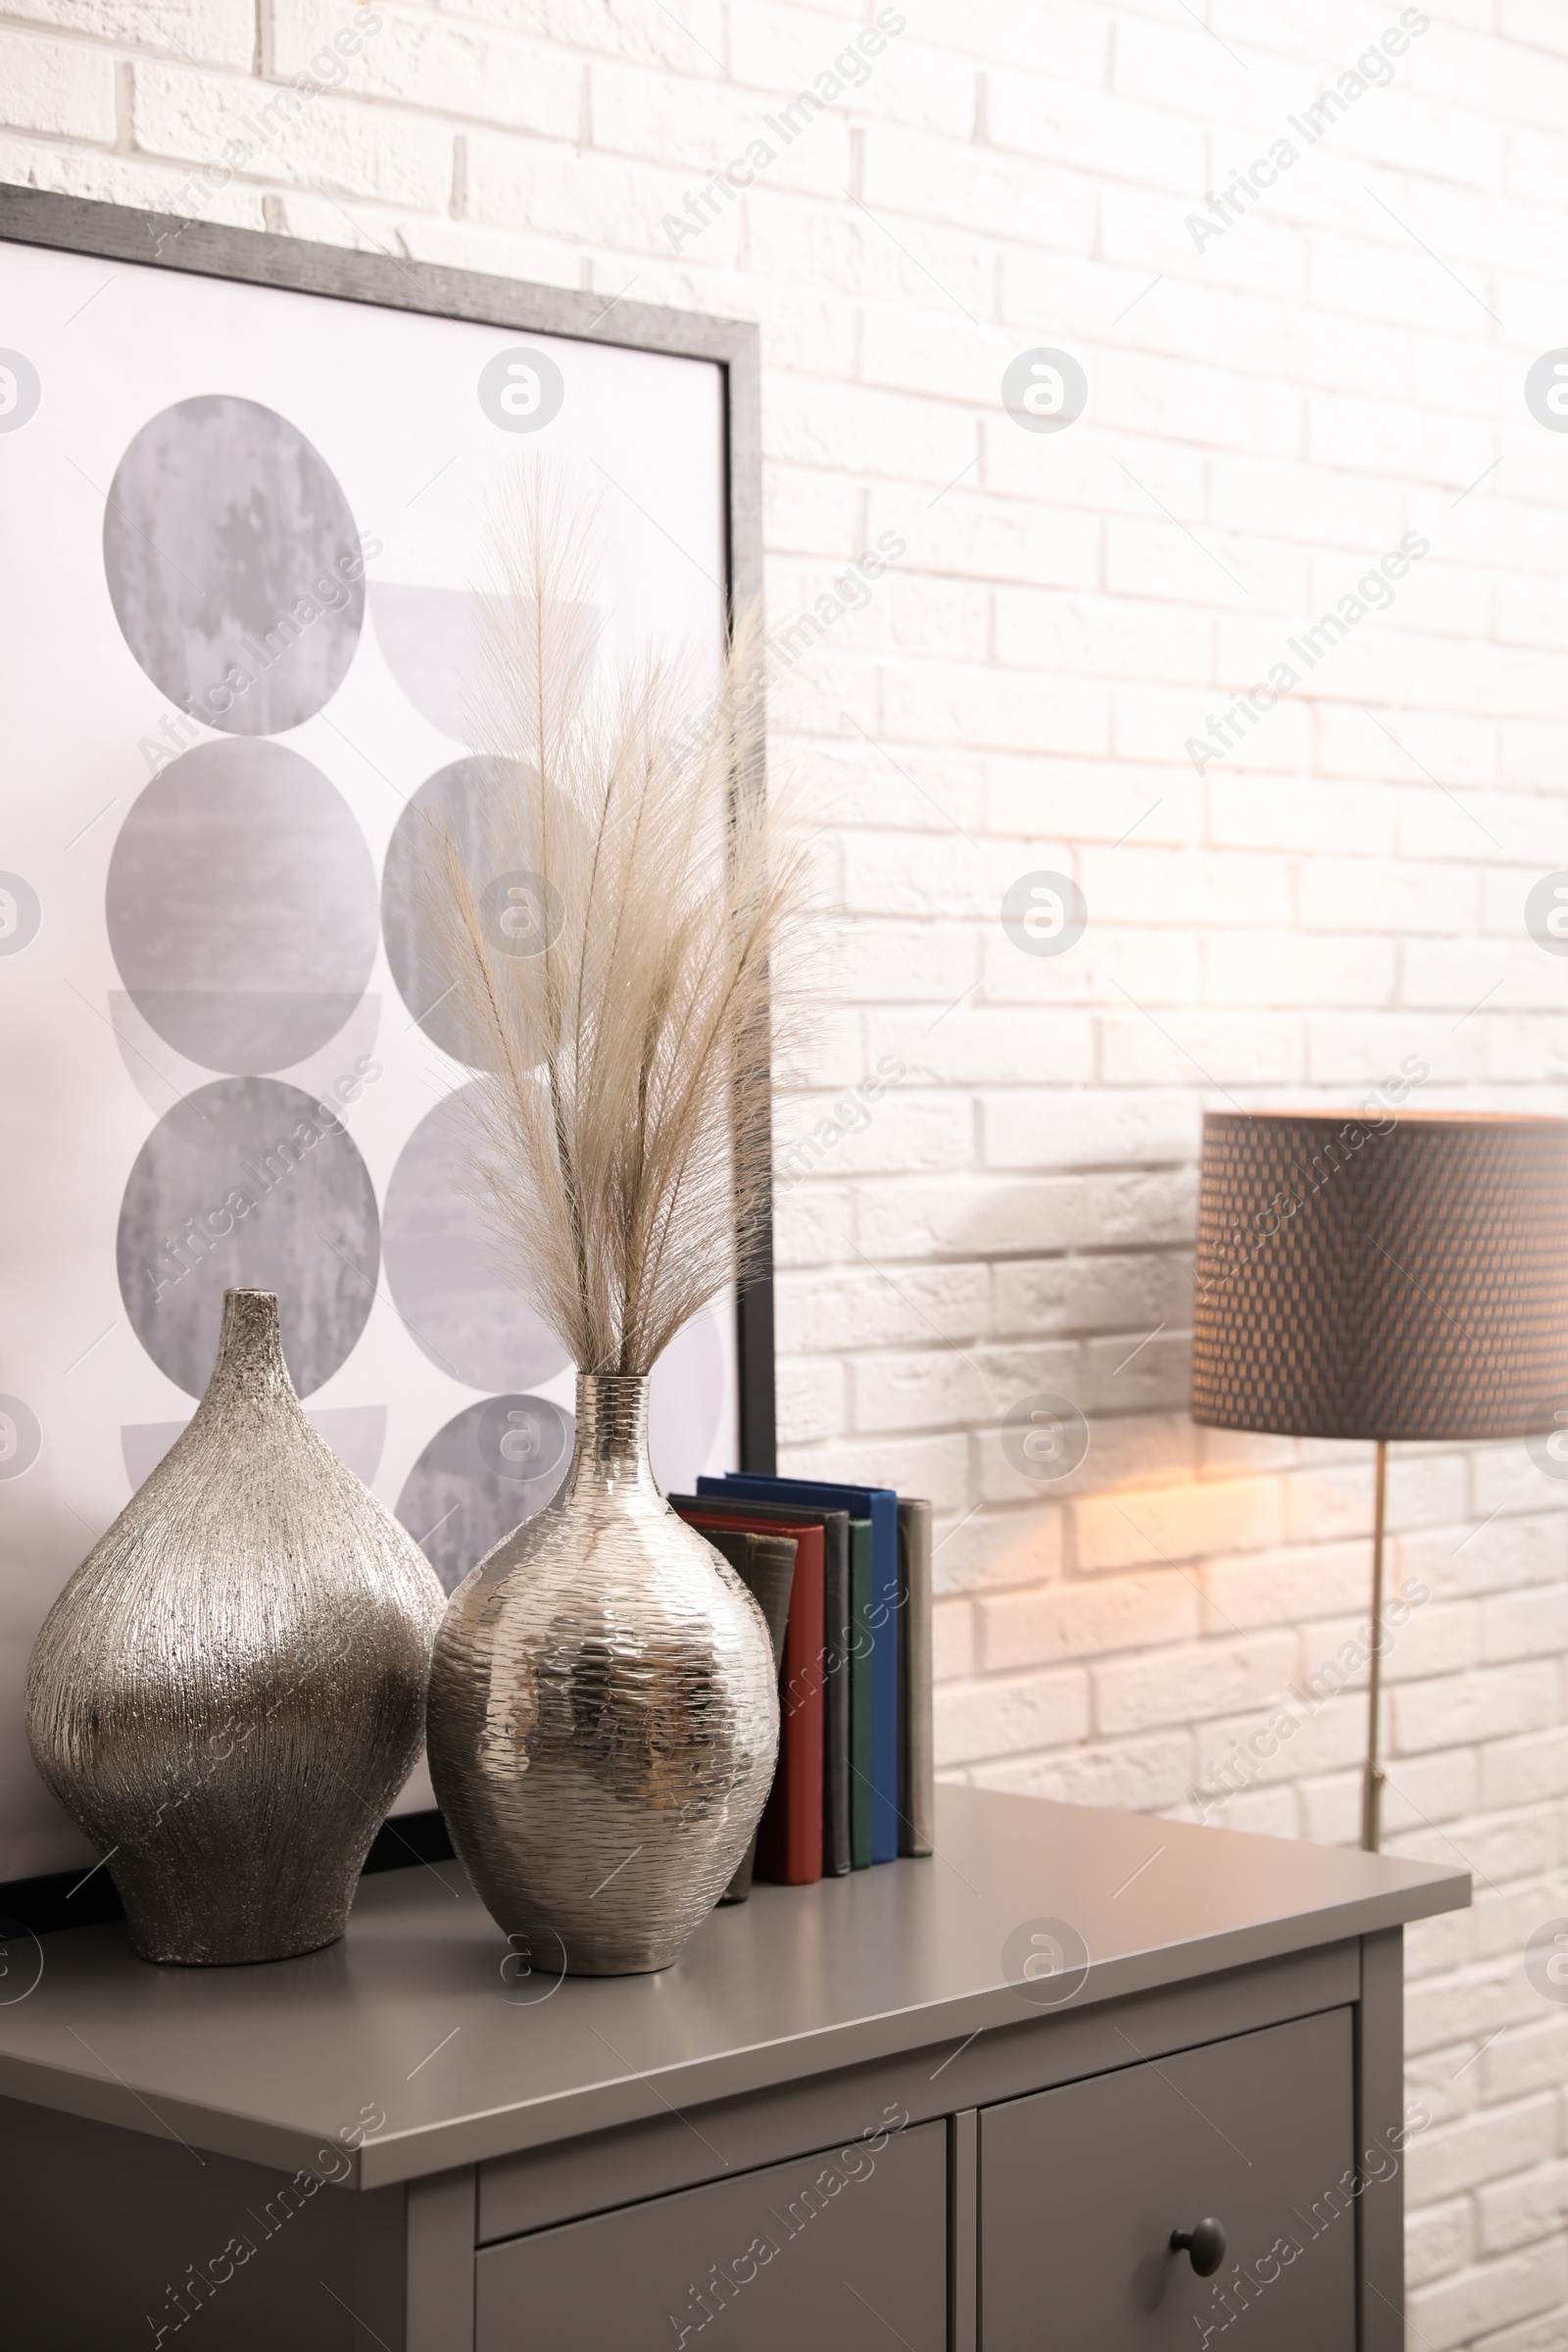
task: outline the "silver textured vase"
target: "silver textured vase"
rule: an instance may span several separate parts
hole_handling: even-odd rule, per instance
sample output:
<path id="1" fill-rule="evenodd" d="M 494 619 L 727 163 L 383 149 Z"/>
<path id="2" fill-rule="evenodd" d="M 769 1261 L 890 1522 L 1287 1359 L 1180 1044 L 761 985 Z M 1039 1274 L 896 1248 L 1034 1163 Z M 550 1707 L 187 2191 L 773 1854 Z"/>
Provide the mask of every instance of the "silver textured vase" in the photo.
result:
<path id="1" fill-rule="evenodd" d="M 35 1642 L 27 1680 L 26 1733 L 40 1775 L 105 1859 L 123 1902 L 135 1950 L 147 1960 L 195 1964 L 257 1962 L 304 1953 L 340 1936 L 366 1851 L 418 1755 L 429 1652 L 444 1601 L 438 1579 L 407 1533 L 315 1432 L 300 1408 L 282 1354 L 275 1296 L 262 1290 L 227 1291 L 216 1368 L 192 1421 L 61 1592 Z"/>
<path id="2" fill-rule="evenodd" d="M 771 1785 L 778 1740 L 778 1701 L 771 1647 L 762 1613 L 731 1568 L 660 1495 L 648 1458 L 648 1382 L 644 1376 L 578 1376 L 574 1454 L 554 1500 L 496 1546 L 453 1594 L 437 1638 L 429 1690 L 427 1743 L 432 1781 L 456 1847 L 487 1908 L 538 1974 L 614 1975 L 666 1968 L 718 1900 L 748 1845 Z"/>

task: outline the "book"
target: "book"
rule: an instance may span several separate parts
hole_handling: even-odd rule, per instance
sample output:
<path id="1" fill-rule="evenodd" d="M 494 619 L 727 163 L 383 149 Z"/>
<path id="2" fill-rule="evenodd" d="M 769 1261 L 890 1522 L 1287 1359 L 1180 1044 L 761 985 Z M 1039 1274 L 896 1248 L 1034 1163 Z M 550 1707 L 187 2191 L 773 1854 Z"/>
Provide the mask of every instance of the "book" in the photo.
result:
<path id="1" fill-rule="evenodd" d="M 824 1535 L 823 1765 L 823 1875 L 845 1875 L 852 1869 L 851 1806 L 854 1778 L 851 1765 L 852 1642 L 848 1511 L 789 1504 L 757 1502 L 747 1504 L 748 1513 L 783 1528 L 820 1525 Z M 704 1495 L 671 1495 L 671 1504 L 684 1514 L 711 1509 L 715 1497 Z"/>
<path id="2" fill-rule="evenodd" d="M 873 1722 L 872 1528 L 869 1519 L 850 1519 L 851 1649 L 851 1825 L 852 1868 L 860 1869 L 872 1863 Z"/>
<path id="3" fill-rule="evenodd" d="M 895 1860 L 899 1849 L 900 1633 L 897 1494 L 891 1488 L 855 1487 L 828 1482 L 767 1478 L 731 1472 L 720 1479 L 706 1475 L 698 1480 L 699 1494 L 711 1495 L 715 1491 L 756 1499 L 836 1507 L 872 1522 L 872 1592 L 870 1612 L 872 1705 L 871 1763 L 871 1848 L 874 1862 Z"/>
<path id="4" fill-rule="evenodd" d="M 788 1531 L 797 1547 L 781 1673 L 779 1756 L 774 1781 L 759 1827 L 754 1871 L 756 1879 L 791 1885 L 812 1884 L 822 1876 L 823 1647 L 823 1530 L 819 1516 L 808 1523 L 794 1522 Z M 784 1532 L 742 1498 L 699 1496 L 668 1497 L 680 1515 L 707 1537 L 717 1531 L 774 1535 Z"/>
<path id="5" fill-rule="evenodd" d="M 900 1761 L 900 1853 L 908 1856 L 925 1856 L 933 1852 L 934 1813 L 931 1505 L 926 1499 L 899 1497 L 902 1714 Z"/>
<path id="6" fill-rule="evenodd" d="M 797 1539 L 782 1533 L 759 1534 L 708 1526 L 701 1531 L 740 1577 L 759 1603 L 767 1626 L 776 1675 L 781 1671 L 789 1605 L 797 1553 Z M 755 1831 L 747 1850 L 720 1901 L 731 1904 L 749 1899 L 759 1836 Z"/>
<path id="7" fill-rule="evenodd" d="M 824 1512 L 824 1617 L 825 1627 L 823 1875 L 844 1875 L 852 1869 L 851 1815 L 853 1778 L 851 1769 L 852 1640 L 848 1513 Z"/>

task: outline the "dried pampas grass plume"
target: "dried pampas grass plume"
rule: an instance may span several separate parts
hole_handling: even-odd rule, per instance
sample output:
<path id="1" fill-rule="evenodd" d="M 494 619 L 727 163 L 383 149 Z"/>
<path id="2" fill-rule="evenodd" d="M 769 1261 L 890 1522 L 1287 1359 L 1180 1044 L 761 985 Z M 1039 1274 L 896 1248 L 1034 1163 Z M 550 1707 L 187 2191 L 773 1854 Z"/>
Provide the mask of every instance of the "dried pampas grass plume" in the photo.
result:
<path id="1" fill-rule="evenodd" d="M 760 639 L 750 624 L 736 631 L 715 683 L 702 684 L 690 664 L 652 657 L 608 682 L 597 667 L 591 520 L 540 470 L 520 477 L 495 531 L 502 595 L 493 599 L 484 739 L 508 748 L 481 826 L 482 852 L 433 823 L 419 911 L 430 958 L 448 987 L 476 1070 L 473 1162 L 483 1205 L 522 1286 L 585 1373 L 646 1373 L 684 1323 L 728 1283 L 756 1277 L 766 1250 L 772 1047 L 793 1032 L 801 1004 L 808 879 L 804 848 L 787 835 L 762 794 Z"/>

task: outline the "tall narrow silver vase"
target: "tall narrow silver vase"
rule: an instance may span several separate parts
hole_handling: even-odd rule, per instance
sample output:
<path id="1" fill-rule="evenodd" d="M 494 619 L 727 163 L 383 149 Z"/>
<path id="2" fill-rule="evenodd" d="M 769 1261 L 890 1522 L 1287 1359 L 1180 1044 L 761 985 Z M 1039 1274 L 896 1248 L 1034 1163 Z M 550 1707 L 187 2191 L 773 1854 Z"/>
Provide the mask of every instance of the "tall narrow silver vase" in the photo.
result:
<path id="1" fill-rule="evenodd" d="M 227 1291 L 217 1365 L 194 1418 L 60 1594 L 35 1642 L 27 1682 L 26 1733 L 41 1776 L 105 1858 L 124 1904 L 134 1948 L 147 1960 L 191 1963 L 257 1962 L 307 1952 L 341 1936 L 364 1855 L 418 1754 L 430 1646 L 444 1601 L 439 1582 L 412 1539 L 318 1436 L 301 1411 L 282 1354 L 275 1296 L 257 1289 Z"/>
<path id="2" fill-rule="evenodd" d="M 655 1485 L 648 1454 L 648 1380 L 638 1376 L 579 1376 L 575 1450 L 556 1498 L 497 1546 L 454 1593 L 437 1639 L 430 1683 L 427 1742 L 432 1780 L 456 1846 L 487 1907 L 537 1974 L 624 1975 L 666 1968 L 718 1900 L 747 1847 L 770 1787 L 779 1736 L 777 1692 L 769 1635 L 759 1606 L 719 1553 L 670 1510 Z"/>

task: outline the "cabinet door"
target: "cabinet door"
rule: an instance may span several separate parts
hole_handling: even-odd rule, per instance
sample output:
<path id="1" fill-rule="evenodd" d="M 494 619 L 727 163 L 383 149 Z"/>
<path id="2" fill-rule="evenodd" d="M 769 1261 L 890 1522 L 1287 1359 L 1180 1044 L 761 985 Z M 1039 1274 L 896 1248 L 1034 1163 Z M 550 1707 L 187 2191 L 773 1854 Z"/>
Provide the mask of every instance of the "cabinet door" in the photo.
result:
<path id="1" fill-rule="evenodd" d="M 905 2343 L 910 2352 L 945 2352 L 947 2341 L 947 2125 L 936 2122 L 820 2153 L 484 2248 L 477 2255 L 475 2352 L 679 2352 L 683 2345 L 740 2352 L 861 2352 L 870 2342 Z"/>
<path id="2" fill-rule="evenodd" d="M 1351 2012 L 1342 2008 L 986 2109 L 980 2119 L 981 2346 L 987 2352 L 1195 2352 L 1205 2344 L 1244 2352 L 1354 2352 L 1355 2214 Z M 1219 2270 L 1201 2278 L 1169 2237 L 1208 2217 L 1221 2222 L 1228 2244 Z"/>

